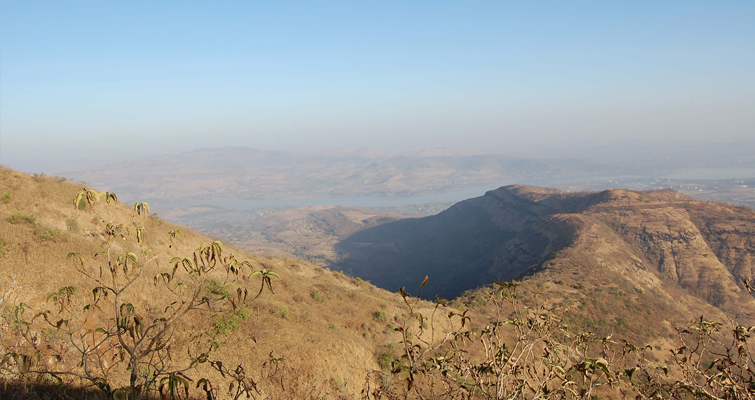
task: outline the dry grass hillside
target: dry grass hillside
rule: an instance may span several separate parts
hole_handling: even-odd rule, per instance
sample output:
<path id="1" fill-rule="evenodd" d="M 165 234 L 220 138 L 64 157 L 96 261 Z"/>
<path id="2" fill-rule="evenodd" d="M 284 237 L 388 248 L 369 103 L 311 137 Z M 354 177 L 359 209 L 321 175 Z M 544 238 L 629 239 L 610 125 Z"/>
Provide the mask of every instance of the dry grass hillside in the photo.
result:
<path id="1" fill-rule="evenodd" d="M 472 284 L 477 279 L 520 278 L 518 296 L 506 282 L 465 292 L 449 306 L 409 300 L 364 281 L 299 260 L 250 255 L 228 245 L 216 246 L 213 239 L 147 214 L 143 204 L 138 207 L 85 196 L 76 204 L 82 186 L 54 177 L 31 175 L 0 168 L 0 308 L 0 395 L 4 398 L 242 398 L 290 399 L 559 398 L 650 398 L 660 391 L 681 399 L 692 389 L 716 394 L 712 398 L 751 398 L 755 391 L 745 387 L 753 378 L 748 337 L 755 328 L 721 326 L 701 320 L 694 330 L 675 329 L 701 316 L 724 323 L 729 315 L 752 321 L 753 300 L 736 280 L 752 276 L 752 212 L 724 205 L 697 203 L 674 192 L 644 193 L 617 191 L 571 195 L 532 187 L 508 187 L 451 208 L 439 218 L 399 220 L 355 233 L 352 238 L 387 228 L 397 238 L 419 231 L 435 238 L 451 234 L 434 253 L 417 252 L 421 257 L 453 255 L 455 260 L 478 257 L 457 271 L 430 270 L 425 295 L 434 284 Z M 412 280 L 418 271 L 386 263 L 381 278 L 393 273 L 412 290 L 424 279 Z M 407 250 L 416 240 L 378 246 L 390 257 Z M 701 347 L 688 347 L 695 340 L 717 340 L 733 332 L 739 336 Z M 504 227 L 505 242 L 489 245 L 500 234 L 493 227 Z M 707 364 L 711 369 L 690 368 L 689 360 Z M 626 338 L 640 347 L 617 340 Z M 415 223 L 430 224 L 417 230 Z"/>
<path id="2" fill-rule="evenodd" d="M 357 231 L 402 218 L 403 216 L 393 212 L 337 206 L 314 206 L 279 210 L 243 210 L 221 209 L 210 207 L 190 207 L 178 210 L 171 210 L 160 214 L 167 219 L 184 223 L 200 231 L 222 239 L 252 253 L 273 256 L 304 259 L 325 266 L 334 261 L 337 256 L 333 247 L 341 240 Z"/>
<path id="3" fill-rule="evenodd" d="M 393 329 L 406 313 L 398 294 L 383 290 L 363 281 L 298 260 L 255 256 L 226 245 L 223 254 L 234 254 L 239 261 L 248 260 L 256 270 L 266 269 L 277 273 L 281 279 L 272 279 L 273 294 L 266 288 L 256 300 L 247 300 L 248 315 L 236 320 L 227 308 L 209 309 L 187 317 L 187 328 L 215 335 L 220 347 L 211 356 L 233 366 L 242 363 L 257 381 L 265 381 L 263 363 L 269 370 L 271 357 L 284 359 L 286 377 L 282 386 L 276 389 L 290 398 L 354 398 L 361 390 L 368 372 L 381 369 L 379 355 L 396 353 L 395 344 L 399 338 Z M 75 208 L 73 200 L 82 185 L 67 182 L 62 178 L 24 174 L 2 167 L 0 171 L 0 295 L 5 293 L 15 279 L 17 287 L 2 305 L 27 303 L 34 312 L 54 308 L 47 300 L 49 294 L 65 286 L 75 286 L 81 299 L 91 297 L 93 282 L 73 268 L 66 254 L 79 252 L 87 265 L 102 265 L 103 259 L 94 256 L 103 250 L 103 220 L 126 221 L 122 232 L 127 238 L 113 240 L 112 251 L 138 254 L 141 278 L 135 283 L 130 294 L 132 303 L 155 306 L 163 301 L 151 278 L 156 274 L 172 270 L 171 258 L 188 256 L 203 243 L 213 240 L 186 227 L 175 225 L 155 217 L 135 215 L 133 208 L 121 203 L 107 205 L 102 201 L 89 210 Z M 242 272 L 239 278 L 228 278 L 225 271 L 214 271 L 208 279 L 233 294 L 237 288 L 247 289 L 251 297 L 259 291 L 260 278 L 245 279 L 252 271 Z M 139 225 L 145 227 L 143 242 L 138 244 L 133 238 Z M 182 234 L 171 240 L 168 232 L 179 228 Z M 188 332 L 179 333 L 187 340 L 192 340 Z M 421 307 L 433 306 L 422 302 Z"/>

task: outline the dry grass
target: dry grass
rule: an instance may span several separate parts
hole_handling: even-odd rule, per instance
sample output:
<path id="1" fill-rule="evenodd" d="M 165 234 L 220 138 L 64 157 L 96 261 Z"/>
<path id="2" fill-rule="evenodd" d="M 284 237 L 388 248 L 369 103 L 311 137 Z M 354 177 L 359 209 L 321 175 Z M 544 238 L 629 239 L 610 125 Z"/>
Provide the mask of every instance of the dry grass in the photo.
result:
<path id="1" fill-rule="evenodd" d="M 299 260 L 251 255 L 226 244 L 224 252 L 280 275 L 281 280 L 273 280 L 274 294 L 267 291 L 234 312 L 223 306 L 189 315 L 174 341 L 189 349 L 197 332 L 213 332 L 220 346 L 212 357 L 231 367 L 242 363 L 256 381 L 267 381 L 272 398 L 303 399 L 314 398 L 349 399 L 358 397 L 368 374 L 386 367 L 399 355 L 400 336 L 394 329 L 407 319 L 407 309 L 398 294 L 379 289 L 367 282 Z M 36 311 L 51 307 L 46 295 L 63 286 L 77 286 L 80 296 L 89 296 L 93 283 L 74 269 L 66 258 L 67 253 L 78 252 L 93 269 L 104 261 L 93 256 L 101 251 L 103 220 L 123 221 L 131 230 L 122 230 L 127 239 L 116 239 L 112 249 L 117 253 L 134 252 L 141 260 L 154 257 L 154 262 L 141 266 L 142 277 L 125 300 L 141 307 L 161 308 L 168 302 L 154 286 L 151 277 L 160 272 L 171 272 L 170 259 L 176 256 L 186 257 L 211 238 L 152 216 L 137 216 L 127 204 L 97 204 L 90 210 L 79 210 L 72 201 L 82 186 L 53 177 L 25 175 L 0 166 L 0 295 L 14 278 L 19 287 L 8 302 L 12 304 L 27 303 Z M 605 213 L 601 218 L 579 224 L 581 233 L 571 247 L 554 255 L 535 275 L 521 283 L 524 295 L 551 306 L 574 310 L 566 318 L 578 331 L 591 330 L 601 335 L 613 334 L 641 343 L 651 343 L 658 351 L 653 357 L 662 362 L 668 362 L 671 323 L 688 321 L 702 314 L 721 320 L 723 311 L 695 296 L 690 289 L 671 285 L 655 272 L 639 267 L 650 262 L 633 255 L 638 244 L 621 238 L 632 232 L 611 230 L 610 223 L 629 226 L 628 220 L 611 221 Z M 469 293 L 455 303 L 459 309 L 472 307 L 472 329 L 482 326 L 495 315 L 505 317 L 507 313 L 488 304 L 489 288 Z M 750 235 L 749 225 L 731 226 L 728 217 L 718 220 L 690 207 L 686 211 L 698 216 L 701 236 L 725 231 L 729 242 L 743 246 L 752 244 L 734 234 Z M 214 293 L 234 292 L 241 287 L 256 295 L 261 281 L 253 279 L 228 279 L 222 270 L 210 274 Z M 443 311 L 429 324 L 444 332 L 452 329 Z M 433 304 L 422 301 L 413 311 L 430 316 Z M 135 243 L 135 229 L 143 225 L 146 233 L 143 243 Z M 735 260 L 740 254 L 718 250 L 721 258 Z M 272 368 L 271 357 L 284 359 L 281 369 Z M 167 232 L 180 228 L 183 234 L 171 241 Z M 480 358 L 484 352 L 473 345 L 471 357 Z M 58 339 L 50 332 L 42 332 L 54 344 Z M 0 343 L 5 328 L 0 326 Z"/>
<path id="2" fill-rule="evenodd" d="M 379 370 L 378 355 L 393 347 L 399 338 L 390 325 L 405 313 L 398 294 L 379 289 L 368 283 L 300 260 L 258 257 L 225 245 L 225 253 L 234 253 L 239 260 L 249 260 L 259 267 L 275 271 L 282 279 L 273 281 L 275 294 L 266 291 L 256 300 L 247 304 L 248 318 L 239 320 L 220 337 L 220 347 L 215 356 L 229 365 L 243 363 L 258 379 L 270 354 L 285 358 L 288 387 L 286 393 L 310 394 L 328 398 L 353 398 L 358 394 L 369 371 Z M 15 278 L 20 288 L 13 293 L 12 303 L 28 303 L 37 311 L 51 306 L 45 300 L 48 294 L 62 286 L 77 286 L 82 297 L 91 292 L 92 284 L 68 263 L 66 255 L 72 252 L 80 253 L 89 265 L 98 265 L 94 255 L 100 251 L 102 220 L 127 221 L 131 228 L 145 226 L 145 242 L 137 245 L 132 238 L 117 241 L 114 247 L 119 252 L 134 252 L 142 258 L 156 257 L 155 262 L 144 267 L 143 277 L 133 289 L 134 301 L 158 303 L 162 300 L 151 296 L 155 291 L 151 277 L 158 272 L 170 271 L 169 260 L 175 256 L 187 256 L 201 244 L 211 239 L 182 226 L 178 226 L 154 217 L 137 217 L 128 205 L 95 205 L 93 210 L 78 210 L 72 200 L 83 185 L 69 183 L 60 178 L 44 176 L 30 176 L 2 167 L 0 171 L 0 193 L 9 193 L 0 204 L 0 239 L 4 244 L 0 263 L 0 292 Z M 187 323 L 198 331 L 210 329 L 229 315 L 196 314 Z M 241 286 L 255 295 L 259 289 L 259 280 L 240 280 L 227 283 L 231 291 Z M 183 234 L 171 243 L 167 232 L 180 227 Z M 217 272 L 212 278 L 222 282 L 226 279 L 225 273 Z M 321 293 L 321 302 L 309 295 L 314 292 Z M 377 321 L 373 315 L 379 312 L 386 317 Z M 431 303 L 422 305 L 427 310 Z M 446 323 L 439 317 L 439 324 Z"/>

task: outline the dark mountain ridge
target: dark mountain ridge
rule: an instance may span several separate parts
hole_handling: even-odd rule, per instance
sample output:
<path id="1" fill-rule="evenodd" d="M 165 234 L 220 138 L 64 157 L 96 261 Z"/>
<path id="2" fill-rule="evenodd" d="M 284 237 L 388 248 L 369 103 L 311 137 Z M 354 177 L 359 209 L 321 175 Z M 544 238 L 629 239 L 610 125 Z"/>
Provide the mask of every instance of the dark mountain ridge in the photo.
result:
<path id="1" fill-rule="evenodd" d="M 589 272 L 611 280 L 627 280 L 639 288 L 673 287 L 722 309 L 734 309 L 753 300 L 742 289 L 742 281 L 753 277 L 753 256 L 755 252 L 755 213 L 752 209 L 711 202 L 700 202 L 672 190 L 647 191 L 613 190 L 598 192 L 569 193 L 530 186 L 512 185 L 488 192 L 483 196 L 464 201 L 435 216 L 401 220 L 360 231 L 340 242 L 336 247 L 342 259 L 336 266 L 388 289 L 414 285 L 428 274 L 431 278 L 425 292 L 452 299 L 467 290 L 490 284 L 494 281 L 518 279 L 549 269 L 555 271 L 564 266 L 579 264 L 580 274 Z M 553 272 L 551 278 L 562 280 Z"/>

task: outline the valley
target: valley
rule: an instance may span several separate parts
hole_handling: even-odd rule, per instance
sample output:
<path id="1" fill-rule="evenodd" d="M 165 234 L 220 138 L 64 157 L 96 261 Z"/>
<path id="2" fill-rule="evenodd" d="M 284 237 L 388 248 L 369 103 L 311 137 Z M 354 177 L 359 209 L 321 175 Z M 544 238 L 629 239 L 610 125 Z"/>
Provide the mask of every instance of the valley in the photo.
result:
<path id="1" fill-rule="evenodd" d="M 576 2 L 342 1 L 232 2 L 4 2 L 0 8 L 0 400 L 755 400 L 755 2 Z"/>
<path id="2" fill-rule="evenodd" d="M 329 398 L 355 398 L 366 385 L 379 385 L 373 399 L 390 399 L 407 378 L 392 367 L 409 354 L 397 346 L 413 339 L 402 332 L 414 331 L 429 350 L 446 348 L 448 335 L 471 334 L 498 318 L 538 308 L 564 325 L 602 337 L 614 336 L 664 349 L 674 341 L 674 327 L 702 315 L 720 322 L 734 316 L 741 325 L 755 323 L 755 303 L 744 282 L 752 278 L 755 247 L 755 212 L 749 208 L 699 201 L 672 190 L 641 191 L 619 190 L 570 193 L 552 189 L 513 184 L 458 203 L 373 209 L 327 206 L 259 211 L 230 211 L 209 207 L 173 210 L 170 218 L 213 222 L 218 236 L 229 238 L 222 251 L 236 253 L 230 260 L 247 260 L 252 269 L 235 277 L 228 272 L 212 272 L 198 290 L 210 290 L 214 312 L 200 312 L 184 321 L 185 333 L 202 332 L 215 342 L 212 357 L 252 368 L 260 390 L 289 398 L 319 394 Z M 73 250 L 96 265 L 100 240 L 110 250 L 133 252 L 135 261 L 147 256 L 138 275 L 172 276 L 165 272 L 175 254 L 200 254 L 212 238 L 152 216 L 142 216 L 119 203 L 103 204 L 103 199 L 71 205 L 79 186 L 63 178 L 25 175 L 3 167 L 0 192 L 6 193 L 0 218 L 3 269 L 0 278 L 12 296 L 3 299 L 14 304 L 31 304 L 38 311 L 46 296 L 64 285 L 86 289 L 94 275 L 71 274 L 78 269 L 63 255 Z M 146 279 L 141 280 L 130 300 L 135 306 L 149 309 L 154 301 Z M 279 377 L 295 385 L 277 387 L 265 365 L 275 359 L 286 364 Z M 496 286 L 514 280 L 524 297 L 517 301 L 496 292 Z M 423 298 L 443 297 L 452 301 L 401 301 L 420 286 Z M 66 349 L 64 339 L 51 337 L 44 354 Z M 267 288 L 253 280 L 258 274 L 276 273 Z M 645 356 L 671 363 L 661 351 Z M 193 366 L 194 374 L 212 374 L 212 369 Z M 468 326 L 453 323 L 458 315 L 471 319 Z M 237 300 L 244 305 L 244 317 L 236 317 Z M 545 330 L 533 341 L 553 340 Z M 123 375 L 107 373 L 105 378 L 116 383 Z M 129 222 L 116 226 L 101 217 Z M 429 375 L 423 386 L 444 377 Z M 107 226 L 108 235 L 98 232 L 100 223 Z M 257 293 L 251 301 L 240 293 Z M 507 334 L 494 340 L 516 340 Z M 181 356 L 170 363 L 190 362 Z M 176 332 L 178 342 L 189 339 Z M 474 345 L 467 350 L 482 355 Z M 250 225 L 259 235 L 248 234 Z M 644 322 L 650 315 L 657 323 Z"/>
<path id="3" fill-rule="evenodd" d="M 284 204 L 272 207 L 250 208 L 213 206 L 209 205 L 177 208 L 162 208 L 161 215 L 168 219 L 194 228 L 202 232 L 228 241 L 248 251 L 261 254 L 294 257 L 329 266 L 339 259 L 335 246 L 341 240 L 369 226 L 398 219 L 432 216 L 441 212 L 458 202 L 409 204 L 414 197 L 396 199 L 407 204 L 388 207 L 350 207 L 327 205 L 304 207 L 291 207 Z M 634 190 L 653 190 L 672 189 L 701 201 L 713 201 L 745 206 L 755 208 L 755 181 L 750 179 L 706 180 L 635 179 L 612 179 L 560 184 L 554 186 L 565 192 L 596 191 L 609 189 L 630 188 Z M 470 197 L 477 197 L 486 190 L 469 190 Z M 310 204 L 304 199 L 302 204 Z"/>
<path id="4" fill-rule="evenodd" d="M 517 184 L 564 188 L 573 185 L 576 190 L 599 190 L 616 187 L 646 190 L 669 185 L 669 179 L 683 184 L 703 184 L 713 178 L 723 186 L 736 187 L 737 183 L 726 181 L 731 173 L 751 171 L 755 166 L 755 142 L 741 142 L 724 145 L 699 145 L 679 149 L 678 153 L 665 154 L 657 148 L 603 148 L 585 149 L 575 154 L 553 151 L 538 155 L 522 153 L 467 153 L 453 149 L 433 149 L 407 154 L 395 154 L 365 149 L 351 151 L 339 150 L 304 153 L 259 150 L 241 147 L 223 147 L 100 165 L 57 173 L 62 176 L 118 193 L 127 201 L 142 200 L 154 205 L 159 213 L 169 209 L 204 206 L 238 209 L 343 205 L 358 208 L 391 207 L 460 201 L 504 185 Z M 745 190 L 732 201 L 752 201 L 753 195 Z M 712 189 L 725 200 L 727 189 Z M 676 172 L 683 178 L 672 178 Z M 692 175 L 684 175 L 684 171 L 691 171 Z"/>

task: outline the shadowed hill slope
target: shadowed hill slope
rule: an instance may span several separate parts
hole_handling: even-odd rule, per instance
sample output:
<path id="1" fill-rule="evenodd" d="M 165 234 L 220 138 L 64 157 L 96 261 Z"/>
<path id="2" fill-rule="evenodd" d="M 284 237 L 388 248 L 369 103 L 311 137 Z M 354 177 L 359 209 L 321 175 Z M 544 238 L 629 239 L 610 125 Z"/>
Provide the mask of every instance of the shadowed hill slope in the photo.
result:
<path id="1" fill-rule="evenodd" d="M 564 193 L 557 190 L 514 185 L 487 192 L 484 196 L 463 201 L 436 216 L 396 221 L 358 232 L 339 243 L 337 249 L 343 258 L 338 267 L 386 288 L 409 285 L 427 275 L 435 279 L 428 284 L 427 291 L 450 299 L 467 290 L 502 280 L 518 279 L 558 265 L 579 264 L 583 271 L 605 278 L 628 280 L 644 290 L 657 286 L 667 291 L 678 289 L 713 306 L 732 311 L 753 301 L 742 289 L 742 281 L 753 277 L 753 256 L 755 252 L 755 211 L 742 207 L 697 201 L 671 190 L 640 192 L 622 190 L 582 193 Z M 551 279 L 560 279 L 551 272 Z"/>

